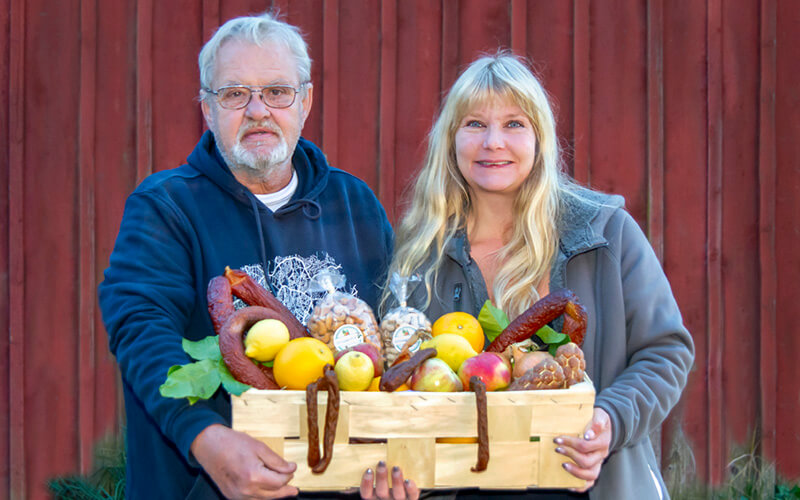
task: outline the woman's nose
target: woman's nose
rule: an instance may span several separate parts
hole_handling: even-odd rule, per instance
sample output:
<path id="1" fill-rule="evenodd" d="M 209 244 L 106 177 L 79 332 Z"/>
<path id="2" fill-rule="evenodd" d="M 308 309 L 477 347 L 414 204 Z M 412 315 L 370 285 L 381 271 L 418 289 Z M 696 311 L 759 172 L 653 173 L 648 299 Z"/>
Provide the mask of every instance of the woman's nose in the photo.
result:
<path id="1" fill-rule="evenodd" d="M 502 130 L 497 127 L 493 126 L 488 126 L 485 131 L 484 138 L 484 142 L 483 146 L 488 149 L 496 149 L 500 148 L 504 146 L 504 138 L 502 132 Z"/>

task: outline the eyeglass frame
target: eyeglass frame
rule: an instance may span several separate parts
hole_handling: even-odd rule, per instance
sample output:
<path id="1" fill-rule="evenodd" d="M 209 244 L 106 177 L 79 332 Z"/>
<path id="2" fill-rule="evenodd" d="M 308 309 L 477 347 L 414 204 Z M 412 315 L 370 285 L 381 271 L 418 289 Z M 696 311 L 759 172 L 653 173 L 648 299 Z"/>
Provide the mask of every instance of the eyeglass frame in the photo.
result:
<path id="1" fill-rule="evenodd" d="M 310 82 L 302 82 L 298 88 L 288 85 L 271 85 L 255 86 L 238 84 L 219 87 L 216 91 L 206 88 L 201 89 L 205 92 L 214 95 L 217 102 L 223 109 L 234 110 L 240 110 L 246 108 L 252 100 L 252 96 L 258 91 L 259 98 L 264 105 L 273 109 L 285 109 L 290 107 L 295 103 L 297 96 Z M 250 93 L 247 102 L 239 108 L 229 108 L 222 105 L 219 96 L 219 92 L 230 88 L 246 88 Z M 294 93 L 292 100 L 287 106 L 276 106 L 269 104 L 263 94 L 264 90 L 270 88 L 275 88 L 292 89 Z"/>

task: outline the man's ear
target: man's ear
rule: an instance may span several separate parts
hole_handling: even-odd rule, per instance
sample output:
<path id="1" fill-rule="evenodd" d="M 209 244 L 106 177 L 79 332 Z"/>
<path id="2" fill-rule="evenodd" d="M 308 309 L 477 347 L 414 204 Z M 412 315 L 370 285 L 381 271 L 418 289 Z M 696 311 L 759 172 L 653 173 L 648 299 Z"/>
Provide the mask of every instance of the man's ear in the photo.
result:
<path id="1" fill-rule="evenodd" d="M 310 113 L 311 108 L 313 101 L 313 85 L 309 82 L 306 86 L 304 92 L 304 96 L 301 101 L 302 109 L 302 119 L 303 125 Z"/>
<path id="2" fill-rule="evenodd" d="M 201 108 L 206 124 L 209 129 L 213 129 L 213 117 L 211 111 L 210 106 L 204 98 L 201 102 Z"/>

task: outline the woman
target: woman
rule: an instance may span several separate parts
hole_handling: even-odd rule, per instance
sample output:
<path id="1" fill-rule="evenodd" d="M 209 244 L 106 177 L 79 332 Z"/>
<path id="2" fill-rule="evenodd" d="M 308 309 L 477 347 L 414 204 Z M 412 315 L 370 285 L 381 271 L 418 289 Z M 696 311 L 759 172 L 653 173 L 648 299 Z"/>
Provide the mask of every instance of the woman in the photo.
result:
<path id="1" fill-rule="evenodd" d="M 522 493 L 532 498 L 585 497 L 610 499 L 668 497 L 648 435 L 658 427 L 678 400 L 693 360 L 693 344 L 659 263 L 643 232 L 623 207 L 624 199 L 582 188 L 563 175 L 552 110 L 541 84 L 521 61 L 506 52 L 474 61 L 452 86 L 430 135 L 426 161 L 414 187 L 412 205 L 399 226 L 390 273 L 422 274 L 425 284 L 411 297 L 434 320 L 445 313 L 460 309 L 476 316 L 487 298 L 513 319 L 551 289 L 568 288 L 575 292 L 589 313 L 588 329 L 583 347 L 587 361 L 587 371 L 597 390 L 593 419 L 582 438 L 558 437 L 558 452 L 575 462 L 564 461 L 564 469 L 587 482 L 580 491 L 545 494 L 533 491 Z M 485 499 L 485 492 L 472 494 Z M 471 493 L 458 492 L 459 499 Z"/>

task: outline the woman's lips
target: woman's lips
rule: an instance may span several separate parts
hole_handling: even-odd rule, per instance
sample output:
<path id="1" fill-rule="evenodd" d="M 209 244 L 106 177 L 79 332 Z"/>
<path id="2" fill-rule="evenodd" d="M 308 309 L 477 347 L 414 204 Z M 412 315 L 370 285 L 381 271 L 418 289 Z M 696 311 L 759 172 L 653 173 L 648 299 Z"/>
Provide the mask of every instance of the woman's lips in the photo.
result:
<path id="1" fill-rule="evenodd" d="M 495 168 L 504 167 L 512 164 L 512 161 L 498 161 L 480 160 L 475 163 L 483 167 L 490 168 Z"/>

